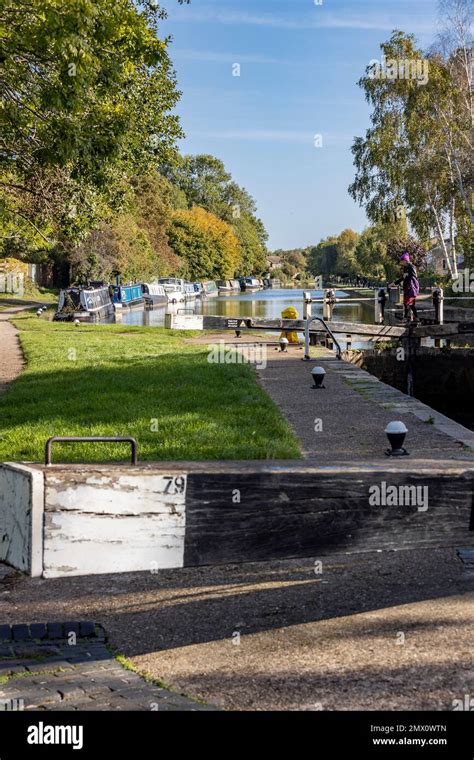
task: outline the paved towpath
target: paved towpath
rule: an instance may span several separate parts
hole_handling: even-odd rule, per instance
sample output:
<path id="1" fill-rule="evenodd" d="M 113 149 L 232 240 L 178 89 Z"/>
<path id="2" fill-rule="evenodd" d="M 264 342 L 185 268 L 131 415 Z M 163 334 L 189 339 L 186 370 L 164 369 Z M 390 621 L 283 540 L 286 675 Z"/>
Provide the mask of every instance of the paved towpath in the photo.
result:
<path id="1" fill-rule="evenodd" d="M 261 384 L 287 418 L 299 439 L 305 457 L 322 462 L 345 461 L 383 461 L 388 444 L 384 429 L 391 420 L 403 420 L 409 430 L 405 444 L 412 458 L 427 459 L 474 459 L 474 433 L 421 402 L 380 381 L 376 377 L 348 362 L 336 359 L 334 352 L 321 347 L 311 347 L 311 362 L 302 361 L 303 351 L 301 347 L 291 345 L 286 353 L 279 351 L 274 336 L 244 334 L 237 340 L 229 333 L 204 334 L 190 340 L 194 343 L 211 344 L 220 341 L 237 346 L 244 353 L 246 344 L 267 343 L 266 366 L 258 371 Z M 311 369 L 317 364 L 326 370 L 325 388 L 317 391 L 312 386 Z"/>
<path id="2" fill-rule="evenodd" d="M 325 557 L 315 573 L 315 558 L 133 573 L 50 579 L 17 577 L 0 587 L 0 621 L 16 623 L 33 620 L 99 620 L 109 635 L 109 641 L 141 671 L 164 682 L 179 694 L 190 694 L 227 710 L 280 710 L 453 710 L 453 701 L 474 694 L 474 667 L 472 645 L 474 634 L 474 560 L 471 547 L 463 562 L 453 547 Z M 143 691 L 143 682 L 120 670 L 109 660 L 102 661 L 103 650 L 97 645 L 91 663 L 75 663 L 76 671 L 65 670 L 60 677 L 45 673 L 43 678 L 19 678 L 0 688 L 0 700 L 14 697 L 41 701 L 50 709 L 114 709 L 125 704 L 120 692 L 130 693 L 137 709 L 148 709 L 161 695 Z M 169 695 L 170 709 L 199 709 Z M 78 689 L 64 696 L 67 685 Z M 113 672 L 101 672 L 104 664 Z"/>
<path id="3" fill-rule="evenodd" d="M 18 337 L 18 331 L 9 321 L 12 316 L 36 305 L 35 303 L 22 306 L 9 306 L 7 309 L 0 311 L 0 393 L 6 390 L 8 386 L 18 375 L 21 371 L 24 365 L 24 361 Z"/>
<path id="4" fill-rule="evenodd" d="M 301 442 L 305 456 L 320 461 L 368 460 L 372 461 L 383 460 L 388 444 L 384 429 L 391 420 L 403 420 L 409 430 L 405 444 L 412 458 L 441 459 L 474 458 L 474 432 L 470 431 L 419 401 L 380 381 L 376 377 L 348 362 L 337 360 L 332 352 L 312 348 L 313 361 L 304 363 L 294 350 L 287 353 L 270 351 L 267 367 L 259 371 L 263 387 L 278 405 L 290 422 Z M 312 387 L 311 370 L 316 364 L 326 369 L 325 389 L 316 390 Z"/>

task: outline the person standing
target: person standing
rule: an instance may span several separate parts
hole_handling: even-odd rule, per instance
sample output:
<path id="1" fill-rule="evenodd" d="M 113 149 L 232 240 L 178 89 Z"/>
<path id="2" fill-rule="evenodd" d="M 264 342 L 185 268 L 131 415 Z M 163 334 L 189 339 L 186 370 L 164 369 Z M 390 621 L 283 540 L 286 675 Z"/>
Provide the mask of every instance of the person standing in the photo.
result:
<path id="1" fill-rule="evenodd" d="M 403 285 L 404 318 L 408 321 L 418 321 L 416 305 L 416 299 L 420 291 L 420 287 L 416 267 L 410 262 L 410 257 L 408 253 L 404 253 L 400 259 L 403 269 L 403 273 L 401 277 L 395 281 L 395 285 Z"/>

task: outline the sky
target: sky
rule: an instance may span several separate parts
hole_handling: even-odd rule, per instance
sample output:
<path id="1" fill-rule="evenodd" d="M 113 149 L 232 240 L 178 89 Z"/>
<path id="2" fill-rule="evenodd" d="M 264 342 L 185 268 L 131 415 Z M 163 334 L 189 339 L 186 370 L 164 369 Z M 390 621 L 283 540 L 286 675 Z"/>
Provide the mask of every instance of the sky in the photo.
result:
<path id="1" fill-rule="evenodd" d="M 414 34 L 421 48 L 428 48 L 437 33 L 437 0 L 247 0 L 192 0 L 190 5 L 180 6 L 176 0 L 161 0 L 169 18 L 161 24 L 160 35 L 171 35 L 170 53 L 182 95 L 177 109 L 186 137 L 180 144 L 182 154 L 210 153 L 221 159 L 236 181 L 254 197 L 261 218 L 269 234 L 269 249 L 305 247 L 349 227 L 361 232 L 367 224 L 365 213 L 346 192 L 355 175 L 350 147 L 355 136 L 363 136 L 370 125 L 370 110 L 357 83 L 371 60 L 380 59 L 380 43 L 388 39 L 395 28 Z"/>

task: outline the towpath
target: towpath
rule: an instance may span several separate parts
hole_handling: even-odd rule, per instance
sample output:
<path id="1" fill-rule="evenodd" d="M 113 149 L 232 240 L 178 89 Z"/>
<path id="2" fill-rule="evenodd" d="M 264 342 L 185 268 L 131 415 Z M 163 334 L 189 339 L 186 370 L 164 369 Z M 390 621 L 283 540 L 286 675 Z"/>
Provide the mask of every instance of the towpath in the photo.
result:
<path id="1" fill-rule="evenodd" d="M 0 311 L 0 393 L 6 390 L 8 386 L 18 375 L 21 371 L 24 365 L 24 361 L 18 336 L 18 331 L 10 322 L 11 317 L 27 309 L 36 307 L 34 303 L 17 306 L 9 306 L 5 309 Z"/>
<path id="2" fill-rule="evenodd" d="M 303 349 L 292 345 L 287 352 L 280 352 L 275 339 L 260 335 L 246 334 L 237 340 L 230 334 L 217 333 L 204 335 L 191 339 L 193 343 L 212 345 L 223 339 L 228 346 L 234 345 L 247 356 L 252 356 L 251 347 L 258 343 L 266 344 L 266 356 L 259 351 L 257 357 L 262 367 L 257 369 L 261 384 L 282 411 L 298 437 L 305 457 L 319 462 L 384 460 L 388 443 L 384 431 L 389 421 L 402 420 L 408 428 L 406 446 L 412 458 L 427 459 L 474 459 L 474 433 L 423 403 L 382 382 L 372 375 L 348 362 L 336 359 L 334 352 L 321 347 L 311 347 L 312 362 L 302 362 Z M 317 390 L 312 387 L 311 369 L 316 365 L 323 367 L 326 372 L 325 389 Z"/>

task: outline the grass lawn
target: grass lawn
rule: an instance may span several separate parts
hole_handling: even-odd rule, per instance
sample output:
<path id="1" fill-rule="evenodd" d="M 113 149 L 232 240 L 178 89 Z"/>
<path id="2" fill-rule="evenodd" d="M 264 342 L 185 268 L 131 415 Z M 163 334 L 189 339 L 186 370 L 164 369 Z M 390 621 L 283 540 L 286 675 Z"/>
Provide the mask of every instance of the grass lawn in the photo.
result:
<path id="1" fill-rule="evenodd" d="M 30 287 L 22 296 L 10 293 L 0 293 L 0 309 L 8 308 L 8 306 L 22 305 L 26 302 L 39 302 L 47 304 L 57 304 L 59 295 L 59 291 L 35 286 L 36 287 Z"/>
<path id="2" fill-rule="evenodd" d="M 0 461 L 42 461 L 46 439 L 53 435 L 133 435 L 139 443 L 139 460 L 167 460 L 295 458 L 301 456 L 297 440 L 276 406 L 257 383 L 254 368 L 243 364 L 209 364 L 207 346 L 186 344 L 181 333 L 158 328 L 58 323 L 22 314 L 13 321 L 19 329 L 27 366 L 20 376 L 0 398 Z M 53 461 L 113 461 L 128 458 L 129 447 L 118 445 L 81 444 L 56 444 Z"/>

